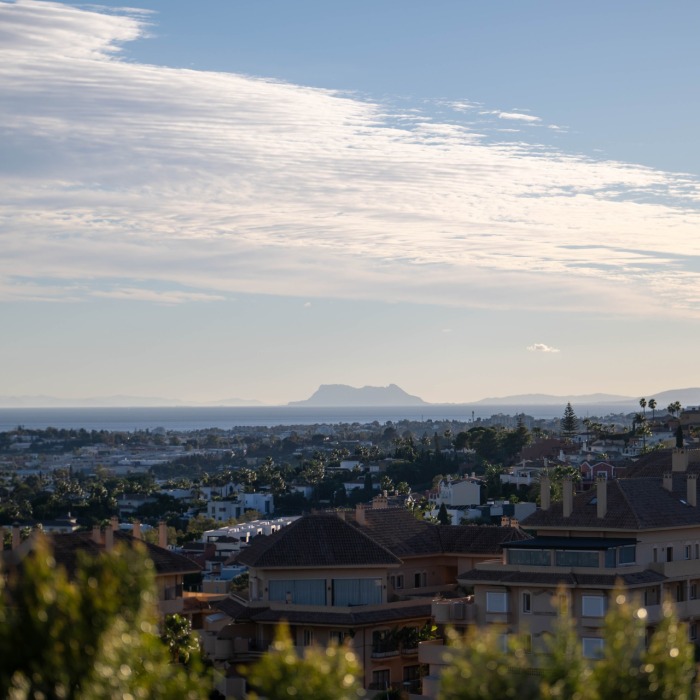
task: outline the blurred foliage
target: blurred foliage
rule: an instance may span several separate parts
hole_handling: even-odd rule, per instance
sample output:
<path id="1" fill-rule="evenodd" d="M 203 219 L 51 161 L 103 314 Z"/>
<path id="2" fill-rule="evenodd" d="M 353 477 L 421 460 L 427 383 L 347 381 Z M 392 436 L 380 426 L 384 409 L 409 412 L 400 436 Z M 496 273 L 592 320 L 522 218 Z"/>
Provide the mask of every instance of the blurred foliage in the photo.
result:
<path id="1" fill-rule="evenodd" d="M 305 647 L 302 657 L 298 654 L 286 625 L 281 625 L 277 630 L 275 640 L 269 651 L 250 669 L 240 669 L 247 677 L 250 684 L 267 700 L 287 700 L 291 697 L 318 700 L 356 700 L 364 695 L 358 680 L 361 672 L 361 666 L 355 654 L 346 645 L 332 645 L 325 649 L 315 646 Z M 259 697 L 253 693 L 249 697 L 254 698 Z"/>
<path id="2" fill-rule="evenodd" d="M 621 588 L 613 594 L 602 631 L 603 645 L 598 659 L 584 658 L 574 625 L 563 601 L 554 633 L 546 641 L 546 653 L 531 654 L 529 635 L 505 637 L 496 630 L 470 630 L 464 637 L 452 632 L 450 636 L 451 647 L 446 656 L 447 666 L 441 681 L 439 700 L 505 700 L 512 697 L 521 700 L 688 700 L 699 697 L 695 689 L 694 645 L 688 640 L 687 626 L 678 622 L 671 603 L 662 604 L 662 619 L 647 641 L 647 611 L 632 602 Z M 567 601 L 563 591 L 558 600 Z"/>
<path id="3" fill-rule="evenodd" d="M 0 595 L 0 697 L 16 700 L 105 700 L 115 698 L 198 699 L 208 697 L 209 682 L 203 673 L 197 651 L 192 656 L 188 668 L 172 663 L 169 649 L 160 639 L 157 624 L 153 564 L 143 551 L 119 548 L 99 556 L 79 555 L 75 572 L 71 577 L 54 559 L 47 541 L 39 536 L 17 570 L 10 571 Z"/>

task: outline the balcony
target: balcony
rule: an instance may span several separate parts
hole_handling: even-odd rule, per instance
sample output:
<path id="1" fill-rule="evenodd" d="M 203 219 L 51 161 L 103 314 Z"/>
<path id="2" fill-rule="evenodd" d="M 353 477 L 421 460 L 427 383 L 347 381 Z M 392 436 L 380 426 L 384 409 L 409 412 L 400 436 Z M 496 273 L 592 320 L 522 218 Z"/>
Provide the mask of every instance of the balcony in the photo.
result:
<path id="1" fill-rule="evenodd" d="M 443 655 L 448 648 L 445 645 L 443 639 L 438 639 L 434 640 L 428 640 L 419 643 L 418 656 L 419 663 L 423 664 L 438 665 L 444 665 Z"/>
<path id="2" fill-rule="evenodd" d="M 686 559 L 668 562 L 659 562 L 649 564 L 648 568 L 662 574 L 669 578 L 690 577 L 696 577 L 700 578 L 700 560 L 696 559 Z"/>
<path id="3" fill-rule="evenodd" d="M 432 608 L 431 612 L 434 619 L 437 624 L 467 624 L 474 623 L 476 618 L 476 607 L 473 600 L 473 595 L 466 598 L 454 600 L 434 600 L 432 603 Z"/>
<path id="4" fill-rule="evenodd" d="M 372 649 L 371 656 L 373 659 L 388 658 L 399 656 L 400 650 L 397 642 L 391 641 L 384 643 L 374 644 Z"/>

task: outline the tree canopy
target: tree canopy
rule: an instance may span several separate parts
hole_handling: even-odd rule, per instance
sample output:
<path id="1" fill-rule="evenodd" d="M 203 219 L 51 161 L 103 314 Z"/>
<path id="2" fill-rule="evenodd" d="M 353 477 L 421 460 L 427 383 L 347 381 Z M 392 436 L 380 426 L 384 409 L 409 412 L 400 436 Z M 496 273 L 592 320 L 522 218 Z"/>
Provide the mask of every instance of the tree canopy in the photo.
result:
<path id="1" fill-rule="evenodd" d="M 143 552 L 119 548 L 99 556 L 79 556 L 76 572 L 70 576 L 54 559 L 49 545 L 43 537 L 37 537 L 32 552 L 25 557 L 17 570 L 10 572 L 6 586 L 0 593 L 0 696 L 17 700 L 110 700 L 116 697 L 199 700 L 208 697 L 209 684 L 202 672 L 198 649 L 189 649 L 189 668 L 172 663 L 168 647 L 161 641 L 157 625 L 153 564 Z"/>

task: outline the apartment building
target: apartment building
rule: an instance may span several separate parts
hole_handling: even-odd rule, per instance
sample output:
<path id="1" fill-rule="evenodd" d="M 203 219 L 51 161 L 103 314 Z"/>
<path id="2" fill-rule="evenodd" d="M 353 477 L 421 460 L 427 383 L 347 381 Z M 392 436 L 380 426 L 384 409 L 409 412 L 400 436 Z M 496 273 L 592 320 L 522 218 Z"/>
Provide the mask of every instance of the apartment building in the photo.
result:
<path id="1" fill-rule="evenodd" d="M 238 562 L 249 567 L 249 598 L 234 596 L 213 604 L 220 611 L 207 619 L 202 635 L 206 652 L 228 675 L 220 690 L 230 697 L 245 697 L 245 683 L 236 670 L 241 664 L 255 659 L 270 646 L 276 626 L 286 620 L 297 648 L 314 643 L 323 646 L 347 640 L 363 664 L 363 685 L 370 690 L 405 689 L 416 693 L 425 672 L 418 660 L 418 642 L 431 627 L 432 600 L 440 593 L 455 594 L 457 571 L 501 554 L 500 542 L 521 540 L 527 536 L 515 527 L 439 526 L 418 520 L 405 509 L 386 507 L 386 500 L 378 496 L 371 506 L 359 506 L 355 511 L 306 515 L 273 535 L 256 538 L 238 557 Z"/>
<path id="2" fill-rule="evenodd" d="M 584 655 L 595 658 L 603 646 L 602 629 L 609 599 L 618 582 L 625 586 L 646 610 L 650 630 L 662 619 L 662 601 L 668 597 L 675 601 L 678 617 L 687 622 L 690 638 L 697 639 L 700 614 L 700 511 L 697 500 L 697 473 L 683 471 L 684 455 L 678 454 L 673 464 L 677 471 L 667 471 L 662 476 L 607 480 L 605 473 L 598 476 L 594 489 L 574 495 L 572 481 L 564 480 L 562 502 L 550 503 L 548 477 L 542 477 L 541 508 L 522 522 L 523 527 L 536 533 L 531 539 L 503 544 L 503 556 L 459 573 L 458 580 L 463 586 L 473 588 L 472 596 L 452 601 L 435 601 L 433 612 L 436 622 L 463 628 L 474 625 L 494 628 L 505 634 L 529 634 L 532 652 L 546 651 L 546 637 L 555 622 L 557 605 L 564 599 L 574 619 Z M 428 695 L 434 695 L 442 661 L 442 650 L 432 647 L 421 653 L 421 662 L 430 664 L 429 680 L 424 685 Z"/>

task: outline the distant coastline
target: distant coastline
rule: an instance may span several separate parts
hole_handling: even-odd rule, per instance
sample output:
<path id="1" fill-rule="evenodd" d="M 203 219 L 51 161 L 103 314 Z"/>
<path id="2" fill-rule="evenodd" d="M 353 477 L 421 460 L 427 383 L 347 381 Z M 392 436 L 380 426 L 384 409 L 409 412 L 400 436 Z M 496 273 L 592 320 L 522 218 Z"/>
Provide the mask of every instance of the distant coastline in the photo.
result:
<path id="1" fill-rule="evenodd" d="M 204 430 L 208 428 L 231 429 L 238 426 L 245 427 L 303 426 L 318 424 L 396 422 L 406 419 L 413 421 L 456 421 L 468 423 L 473 419 L 488 418 L 495 414 L 516 415 L 522 413 L 541 420 L 561 417 L 565 404 L 529 405 L 426 404 L 421 406 L 375 407 L 311 407 L 303 406 L 199 407 L 174 406 L 160 407 L 138 407 L 0 408 L 0 432 L 12 430 L 21 425 L 28 429 L 43 429 L 49 427 L 117 431 L 153 430 L 157 428 L 174 431 Z M 606 402 L 575 407 L 579 418 L 632 412 L 635 408 L 628 402 L 618 404 Z"/>

